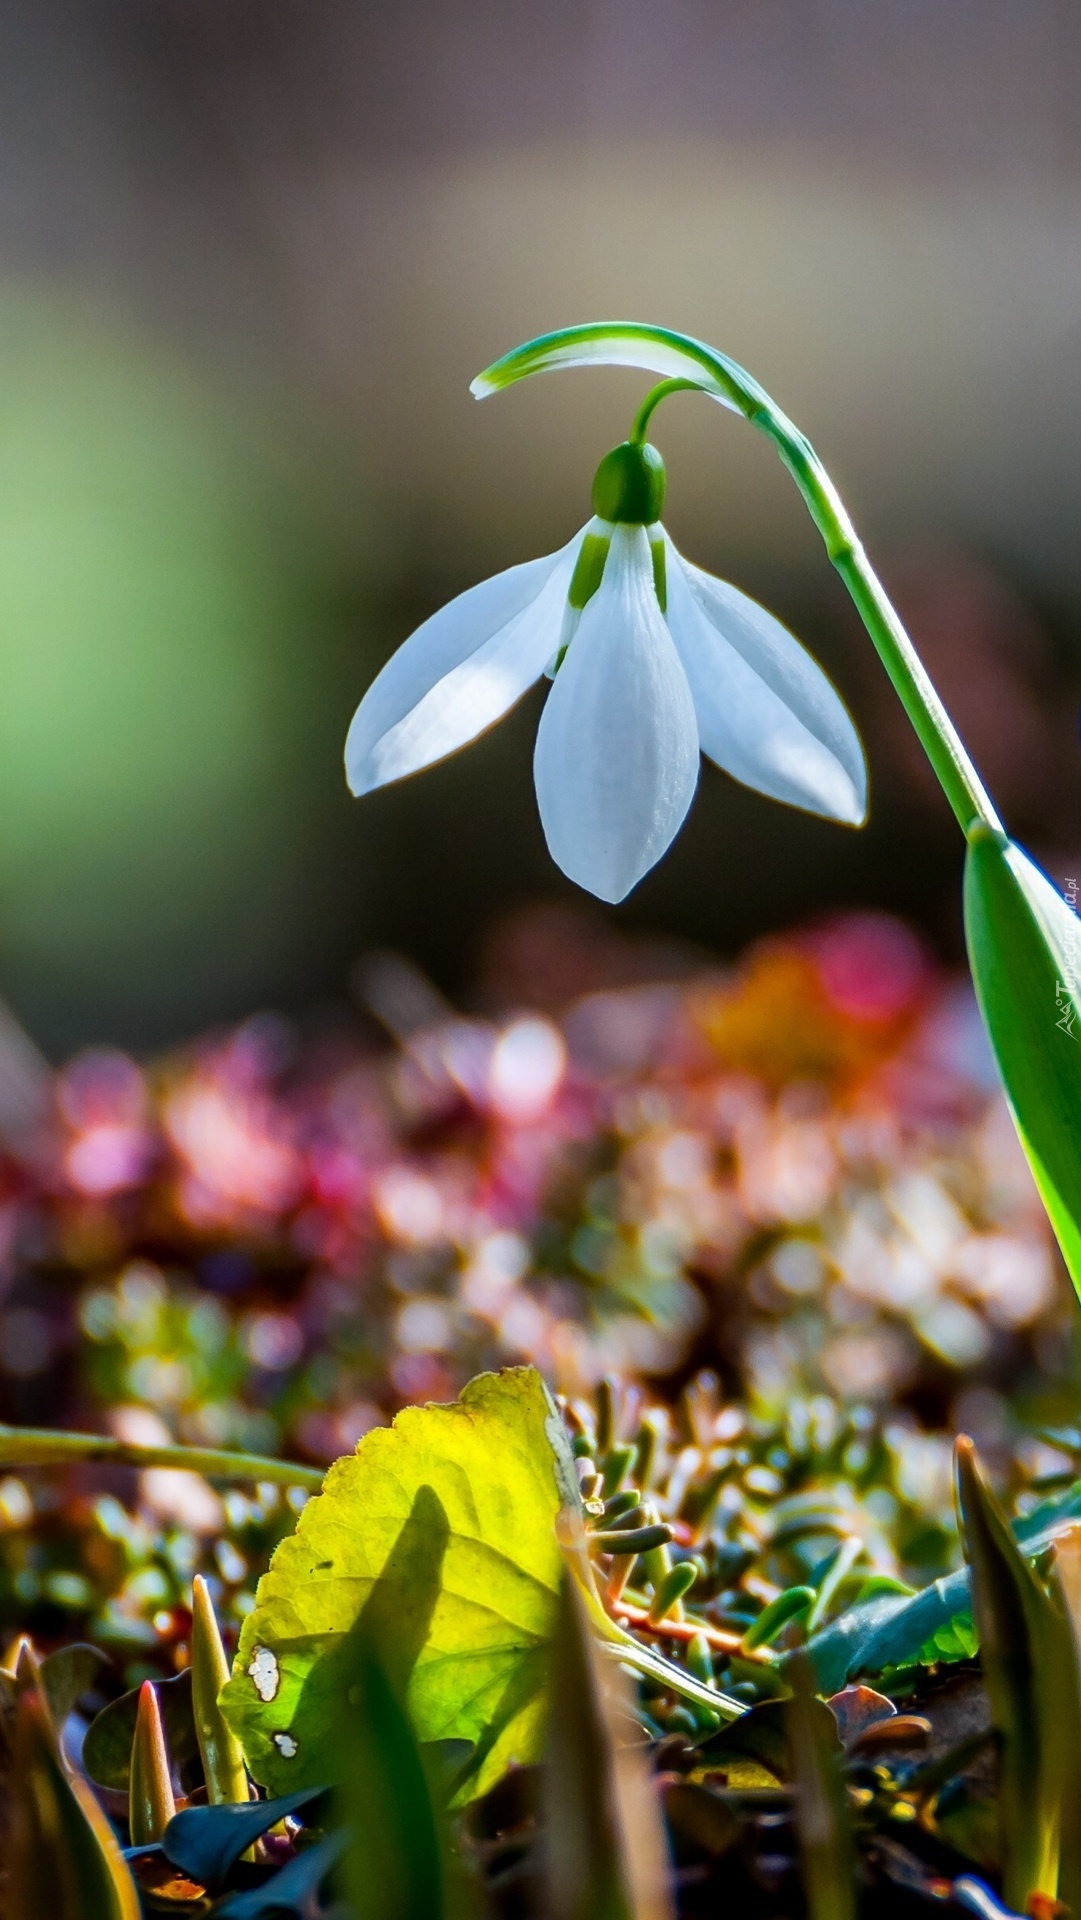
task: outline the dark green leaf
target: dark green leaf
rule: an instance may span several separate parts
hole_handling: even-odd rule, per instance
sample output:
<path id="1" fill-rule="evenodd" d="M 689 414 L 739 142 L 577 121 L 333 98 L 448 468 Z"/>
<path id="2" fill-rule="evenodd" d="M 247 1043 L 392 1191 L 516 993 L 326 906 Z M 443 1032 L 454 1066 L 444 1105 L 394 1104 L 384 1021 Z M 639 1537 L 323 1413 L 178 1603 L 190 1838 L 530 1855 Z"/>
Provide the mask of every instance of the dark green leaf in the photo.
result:
<path id="1" fill-rule="evenodd" d="M 1020 1137 L 1076 1288 L 1081 1292 L 1081 923 L 1043 873 L 1012 843 L 982 828 L 971 834 L 965 872 L 965 922 L 971 965 L 980 1004 Z"/>
<path id="2" fill-rule="evenodd" d="M 261 1886 L 234 1895 L 215 1909 L 215 1920 L 262 1920 L 263 1916 L 281 1914 L 306 1916 L 310 1913 L 313 1897 L 344 1853 L 348 1835 L 342 1830 L 331 1834 L 296 1857 Z"/>
<path id="3" fill-rule="evenodd" d="M 96 1647 L 83 1643 L 75 1643 L 58 1649 L 43 1658 L 40 1668 L 40 1680 L 55 1725 L 60 1729 L 81 1698 L 94 1683 L 103 1665 L 108 1665 L 108 1656 Z"/>
<path id="4" fill-rule="evenodd" d="M 83 1750 L 83 1764 L 90 1778 L 99 1786 L 125 1791 L 129 1788 L 131 1758 L 138 1712 L 140 1689 L 136 1688 L 113 1702 L 96 1717 L 88 1730 Z M 172 1678 L 156 1683 L 159 1705 L 170 1756 L 174 1765 L 180 1765 L 196 1756 L 198 1748 L 192 1709 L 192 1676 L 188 1669 Z"/>
<path id="5" fill-rule="evenodd" d="M 363 1629 L 350 1638 L 348 1687 L 358 1704 L 340 1722 L 338 1736 L 345 1760 L 337 1802 L 350 1836 L 345 1861 L 346 1889 L 355 1920 L 447 1920 L 460 1904 L 444 1822 L 445 1782 L 427 1767 L 398 1689 L 392 1684 L 370 1632 Z"/>
<path id="6" fill-rule="evenodd" d="M 726 1769 L 738 1757 L 750 1757 L 783 1782 L 788 1780 L 788 1700 L 773 1699 L 759 1703 L 730 1725 L 722 1728 L 695 1747 L 700 1763 L 712 1769 Z M 812 1698 L 807 1710 L 816 1724 L 816 1739 L 834 1752 L 839 1761 L 842 1748 L 836 1719 L 825 1702 Z"/>
<path id="7" fill-rule="evenodd" d="M 807 1643 L 807 1653 L 812 1658 L 819 1688 L 827 1693 L 839 1690 L 849 1679 L 915 1663 L 924 1645 L 958 1616 L 972 1613 L 968 1568 L 934 1582 L 912 1597 L 886 1595 L 849 1610 Z M 1081 1483 L 1045 1502 L 1013 1524 L 1014 1535 L 1029 1560 L 1041 1553 L 1062 1529 L 1081 1517 Z"/>
<path id="8" fill-rule="evenodd" d="M 252 1844 L 287 1815 L 320 1799 L 325 1789 L 311 1788 L 290 1795 L 263 1801 L 188 1808 L 176 1814 L 164 1830 L 161 1845 L 169 1861 L 194 1881 L 212 1887 L 225 1879 L 233 1865 Z"/>

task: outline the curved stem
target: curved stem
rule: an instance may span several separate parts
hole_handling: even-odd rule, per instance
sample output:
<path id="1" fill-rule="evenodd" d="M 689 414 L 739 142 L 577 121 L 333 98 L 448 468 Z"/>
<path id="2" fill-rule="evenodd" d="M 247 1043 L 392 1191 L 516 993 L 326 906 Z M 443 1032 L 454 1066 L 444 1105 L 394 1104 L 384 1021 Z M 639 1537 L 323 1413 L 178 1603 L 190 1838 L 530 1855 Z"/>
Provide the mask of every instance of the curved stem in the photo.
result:
<path id="1" fill-rule="evenodd" d="M 668 329 L 634 321 L 573 326 L 526 343 L 497 361 L 472 383 L 472 391 L 480 399 L 537 372 L 597 364 L 631 366 L 667 376 L 642 403 L 634 431 L 668 392 L 692 385 L 740 414 L 771 439 L 796 482 L 825 545 L 878 652 L 964 833 L 982 825 L 1001 838 L 1002 825 L 978 774 L 903 625 L 870 564 L 832 481 L 808 440 L 742 366 L 706 343 Z"/>
<path id="2" fill-rule="evenodd" d="M 803 496 L 834 567 L 840 575 L 871 638 L 958 821 L 966 836 L 979 824 L 1001 835 L 1001 822 L 976 769 L 901 620 L 870 563 L 838 493 L 809 441 L 760 388 L 751 405 L 740 407 L 750 422 L 771 438 Z M 672 391 L 697 384 L 692 381 L 674 380 L 663 382 L 647 396 L 634 427 Z"/>
<path id="3" fill-rule="evenodd" d="M 644 442 L 649 421 L 655 408 L 666 398 L 677 391 L 701 391 L 698 383 L 690 379 L 674 378 L 662 382 L 649 392 L 642 403 L 635 417 L 629 437 L 630 443 L 640 445 Z"/>
<path id="4" fill-rule="evenodd" d="M 215 1449 L 177 1445 L 136 1445 L 101 1435 L 0 1425 L 0 1468 L 60 1465 L 84 1462 L 131 1466 L 135 1468 L 164 1467 L 193 1471 L 208 1477 L 295 1486 L 316 1492 L 322 1488 L 325 1470 L 268 1457 Z"/>
<path id="5" fill-rule="evenodd" d="M 771 401 L 768 408 L 748 417 L 772 438 L 805 500 L 822 537 L 830 559 L 842 579 L 871 638 L 965 836 L 978 824 L 1001 836 L 1003 830 L 995 808 L 966 749 L 911 640 L 865 552 L 835 488 L 809 442 Z"/>

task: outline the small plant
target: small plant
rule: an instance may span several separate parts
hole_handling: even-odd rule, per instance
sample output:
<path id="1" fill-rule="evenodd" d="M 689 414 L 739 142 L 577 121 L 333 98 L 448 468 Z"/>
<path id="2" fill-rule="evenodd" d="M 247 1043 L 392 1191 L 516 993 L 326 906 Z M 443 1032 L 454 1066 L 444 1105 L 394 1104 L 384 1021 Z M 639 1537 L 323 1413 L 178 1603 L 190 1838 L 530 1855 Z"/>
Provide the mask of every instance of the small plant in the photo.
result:
<path id="1" fill-rule="evenodd" d="M 267 1914 L 503 1919 L 524 1887 L 542 1920 L 607 1913 L 615 1920 L 661 1920 L 704 1899 L 746 1899 L 777 1915 L 799 1880 L 815 1920 L 848 1920 L 860 1898 L 888 1889 L 896 1911 L 947 1898 L 984 1913 L 1050 1913 L 1059 1892 L 1078 1885 L 1077 1782 L 1081 1694 L 1072 1623 L 1081 1486 L 1073 1486 L 1011 1526 L 987 1488 L 970 1442 L 958 1443 L 959 1514 L 970 1567 L 919 1591 L 868 1569 L 875 1563 L 816 1484 L 828 1462 L 805 1455 L 803 1490 L 771 1503 L 772 1540 L 760 1555 L 733 1554 L 717 1512 L 716 1431 L 731 1432 L 731 1410 L 688 1401 L 699 1443 L 671 1450 L 655 1415 L 624 1439 L 622 1397 L 606 1382 L 595 1405 L 554 1406 L 535 1372 L 480 1377 L 453 1406 L 408 1410 L 337 1466 L 276 1554 L 219 1696 L 211 1683 L 223 1656 L 207 1589 L 198 1591 L 192 1670 L 116 1697 L 84 1725 L 79 1764 L 67 1739 L 87 1695 L 103 1687 L 102 1656 L 73 1646 L 40 1659 L 25 1640 L 0 1678 L 9 1829 L 7 1914 L 26 1912 L 27 1885 L 52 1888 L 64 1920 L 127 1920 L 141 1910 L 248 1916 Z M 128 1808 L 123 1852 L 92 1790 Z M 771 1592 L 763 1576 L 813 1560 L 808 1579 Z"/>
<path id="2" fill-rule="evenodd" d="M 1021 1472 L 1012 1516 L 993 1494 L 970 1440 L 956 1443 L 956 1517 L 943 1496 L 913 1488 L 913 1430 L 841 1395 L 750 1392 L 725 1404 L 715 1374 L 653 1403 L 614 1380 L 555 1399 L 534 1365 L 478 1373 L 457 1396 L 359 1420 L 328 1472 L 279 1457 L 274 1439 L 327 1388 L 316 1352 L 302 1393 L 283 1386 L 276 1414 L 237 1400 L 245 1369 L 286 1374 L 305 1344 L 300 1323 L 263 1305 L 238 1326 L 135 1263 L 81 1305 L 113 1394 L 185 1405 L 190 1440 L 3 1428 L 0 1460 L 20 1472 L 91 1466 L 179 1476 L 156 1488 L 190 1522 L 153 1534 L 111 1494 L 95 1508 L 83 1569 L 43 1568 L 36 1537 L 12 1561 L 11 1592 L 95 1616 L 126 1671 L 89 1644 L 14 1642 L 0 1670 L 4 1920 L 134 1920 L 139 1912 L 335 1920 L 664 1920 L 730 1911 L 848 1920 L 886 1900 L 898 1916 L 936 1902 L 989 1916 L 1081 1911 L 1080 1434 L 1060 1426 L 1038 1441 L 1052 1467 Z M 421 768 L 475 736 L 546 671 L 553 682 L 538 732 L 535 783 L 548 844 L 563 870 L 606 900 L 621 900 L 670 845 L 693 799 L 700 750 L 772 797 L 857 825 L 866 811 L 865 763 L 851 720 L 815 663 L 768 613 L 680 556 L 661 525 L 665 468 L 645 433 L 658 405 L 679 390 L 706 393 L 766 432 L 793 474 L 967 838 L 966 921 L 975 986 L 1023 1146 L 1075 1286 L 1081 1289 L 1081 1090 L 1070 1006 L 1080 1011 L 1075 917 L 1003 828 L 815 453 L 766 393 L 726 355 L 665 329 L 633 325 L 573 327 L 517 348 L 473 383 L 481 398 L 540 370 L 606 362 L 663 375 L 594 479 L 594 518 L 562 552 L 485 582 L 424 625 L 386 667 L 357 710 L 346 752 L 356 792 Z M 331 1270 L 359 1183 L 330 1131 L 285 1137 L 254 1088 L 248 1060 L 234 1110 L 212 1077 L 172 1088 L 163 1127 L 184 1170 L 161 1173 L 146 1238 L 181 1213 L 196 1234 L 233 1230 L 250 1268 L 272 1222 L 285 1223 L 278 1272 L 306 1246 Z M 621 1218 L 609 1163 L 548 1235 L 603 1313 L 697 1325 L 688 1273 Z M 438 1190 L 391 1163 L 375 1206 L 413 1260 L 388 1263 L 401 1342 L 436 1379 L 451 1317 L 439 1298 L 412 1297 Z M 517 1114 L 525 1131 L 545 1108 L 497 1064 L 507 1035 L 471 1032 L 470 1045 L 414 1048 L 411 1126 L 432 1118 L 416 1088 L 440 1083 L 489 1116 Z M 827 1235 L 787 1235 L 757 1223 L 738 1279 L 807 1299 Z M 507 1228 L 462 1281 L 476 1320 L 502 1328 L 531 1250 Z M 966 1222 L 943 1185 L 883 1181 L 878 1211 L 938 1224 L 961 1276 Z M 120 1069 L 125 1120 L 107 1139 L 125 1192 L 156 1178 L 143 1094 Z M 868 1045 L 830 1015 L 792 1078 L 862 1072 Z M 730 1006 L 699 1018 L 703 1033 L 723 1033 L 734 1078 L 774 1066 Z M 110 1240 L 91 1203 L 62 1220 L 91 1271 Z M 568 1068 L 564 1042 L 551 1028 L 532 1034 L 548 1101 Z M 821 1008 L 820 981 L 795 965 L 779 998 Z M 575 1370 L 560 1316 L 533 1303 L 553 1355 Z M 25 1484 L 0 1486 L 13 1531 L 34 1516 Z M 205 1154 L 206 1115 L 232 1146 L 228 1180 Z M 75 1162 L 89 1203 L 102 1168 L 85 1152 Z M 613 1097 L 609 1140 L 634 1130 Z M 400 1401 L 423 1391 L 393 1361 Z M 376 1374 L 364 1320 L 351 1336 Z M 955 1327 L 976 1317 L 951 1295 Z"/>

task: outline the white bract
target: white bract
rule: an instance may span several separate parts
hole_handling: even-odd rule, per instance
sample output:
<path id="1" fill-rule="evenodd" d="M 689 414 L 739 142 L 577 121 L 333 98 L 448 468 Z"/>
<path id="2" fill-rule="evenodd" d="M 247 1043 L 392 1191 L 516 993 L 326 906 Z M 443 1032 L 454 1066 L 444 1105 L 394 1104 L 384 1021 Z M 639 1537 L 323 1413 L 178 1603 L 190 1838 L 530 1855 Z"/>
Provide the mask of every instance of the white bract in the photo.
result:
<path id="1" fill-rule="evenodd" d="M 619 902 L 668 849 L 689 810 L 697 782 L 700 751 L 739 781 L 771 797 L 855 826 L 866 811 L 866 769 L 857 732 L 835 689 L 807 652 L 773 616 L 746 596 L 683 559 L 662 527 L 617 511 L 612 519 L 596 517 L 557 553 L 505 571 L 460 595 L 420 626 L 379 673 L 354 715 L 344 752 L 348 783 L 358 795 L 417 771 L 457 750 L 505 714 L 546 671 L 555 677 L 538 726 L 533 770 L 540 815 L 552 858 L 571 879 L 605 901 Z"/>

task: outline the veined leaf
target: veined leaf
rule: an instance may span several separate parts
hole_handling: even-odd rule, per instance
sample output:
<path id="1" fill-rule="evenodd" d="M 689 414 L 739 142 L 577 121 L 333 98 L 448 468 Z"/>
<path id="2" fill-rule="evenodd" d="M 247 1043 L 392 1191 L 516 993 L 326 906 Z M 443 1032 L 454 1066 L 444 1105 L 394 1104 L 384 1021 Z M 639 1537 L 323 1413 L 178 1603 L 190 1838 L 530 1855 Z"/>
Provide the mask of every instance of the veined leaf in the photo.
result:
<path id="1" fill-rule="evenodd" d="M 970 835 L 965 875 L 965 921 L 970 960 L 980 1004 L 1021 1142 L 1075 1286 L 1081 1293 L 1081 923 L 1046 877 L 1017 846 L 982 829 Z"/>
<path id="2" fill-rule="evenodd" d="M 554 1525 L 561 1507 L 579 1504 L 573 1462 L 557 1411 L 537 1371 L 525 1367 L 477 1377 L 453 1405 L 405 1409 L 389 1429 L 374 1430 L 330 1470 L 323 1493 L 306 1504 L 294 1535 L 280 1545 L 258 1589 L 256 1607 L 244 1625 L 231 1679 L 221 1693 L 222 1711 L 239 1738 L 252 1775 L 274 1793 L 321 1783 L 342 1769 L 335 1731 L 357 1632 L 370 1637 L 392 1685 L 403 1695 L 418 1740 L 465 1739 L 474 1746 L 471 1768 L 458 1793 L 459 1803 L 486 1792 L 513 1760 L 523 1765 L 540 1758 L 543 1736 L 545 1675 L 563 1568 Z"/>

